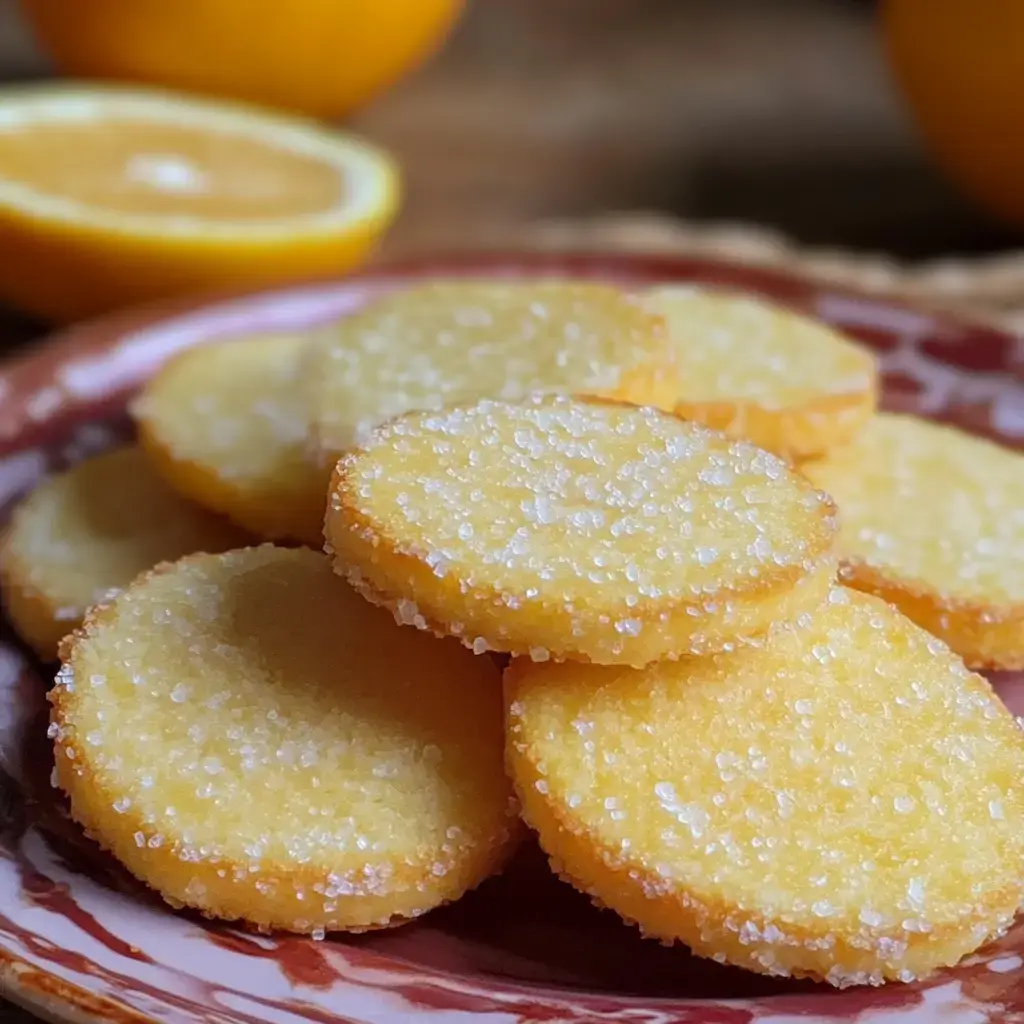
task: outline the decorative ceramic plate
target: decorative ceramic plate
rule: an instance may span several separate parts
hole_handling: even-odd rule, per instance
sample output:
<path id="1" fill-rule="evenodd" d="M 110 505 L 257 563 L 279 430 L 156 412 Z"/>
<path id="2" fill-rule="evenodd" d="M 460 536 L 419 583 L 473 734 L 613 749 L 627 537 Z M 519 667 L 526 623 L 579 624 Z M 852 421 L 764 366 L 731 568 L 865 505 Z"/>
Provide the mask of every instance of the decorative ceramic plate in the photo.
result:
<path id="1" fill-rule="evenodd" d="M 260 937 L 169 910 L 76 833 L 49 785 L 50 757 L 45 735 L 45 682 L 53 670 L 31 662 L 6 624 L 0 654 L 0 765 L 6 774 L 0 837 L 0 990 L 7 998 L 56 1020 L 214 1022 L 229 1024 L 332 1022 L 437 1024 L 596 1021 L 637 1024 L 803 1024 L 810 1021 L 910 1024 L 1024 1021 L 1024 918 L 1004 940 L 921 984 L 843 991 L 758 977 L 651 943 L 553 878 L 536 850 L 526 852 L 506 875 L 413 925 L 356 938 Z M 302 327 L 353 310 L 371 295 L 428 274 L 570 274 L 636 284 L 681 279 L 745 288 L 802 308 L 867 342 L 880 353 L 886 376 L 885 405 L 958 424 L 1024 450 L 1024 339 L 790 278 L 726 265 L 671 258 L 536 255 L 426 262 L 348 279 L 190 306 L 181 304 L 128 314 L 67 332 L 33 355 L 0 369 L 0 506 L 6 507 L 41 475 L 126 437 L 125 400 L 172 353 L 196 343 L 254 330 Z M 992 678 L 1011 708 L 1024 711 L 1024 674 Z"/>

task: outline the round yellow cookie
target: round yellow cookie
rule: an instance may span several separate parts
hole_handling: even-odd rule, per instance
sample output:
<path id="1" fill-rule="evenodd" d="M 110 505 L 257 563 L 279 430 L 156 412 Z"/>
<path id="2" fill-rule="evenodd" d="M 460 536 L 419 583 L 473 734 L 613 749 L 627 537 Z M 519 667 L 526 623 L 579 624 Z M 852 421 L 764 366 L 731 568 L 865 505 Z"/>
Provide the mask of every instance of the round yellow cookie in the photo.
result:
<path id="1" fill-rule="evenodd" d="M 636 669 L 515 661 L 506 673 L 508 758 L 525 815 L 561 877 L 657 939 L 683 941 L 698 954 L 766 974 L 815 978 L 839 986 L 913 980 L 954 962 L 1008 928 L 1024 896 L 1024 736 L 984 679 L 969 672 L 949 649 L 879 599 L 837 586 L 824 609 L 793 628 L 778 629 L 762 647 Z"/>
<path id="2" fill-rule="evenodd" d="M 520 403 L 486 400 L 465 408 L 410 414 L 378 429 L 362 447 L 347 454 L 336 466 L 324 532 L 339 570 L 370 599 L 391 607 L 398 621 L 457 636 L 478 651 L 490 649 L 534 657 L 642 665 L 657 659 L 729 647 L 822 602 L 835 572 L 832 550 L 836 528 L 831 501 L 771 453 L 654 410 L 614 403 L 548 397 Z"/>
<path id="3" fill-rule="evenodd" d="M 802 468 L 808 477 L 837 500 L 841 520 L 840 551 L 844 560 L 843 577 L 851 586 L 883 596 L 920 625 L 942 638 L 974 668 L 1024 669 L 1024 456 L 960 431 L 906 415 L 879 414 L 854 443 Z"/>
<path id="4" fill-rule="evenodd" d="M 18 505 L 0 544 L 0 577 L 6 609 L 17 630 L 44 660 L 55 657 L 59 641 L 79 625 L 87 609 L 159 562 L 202 550 L 219 552 L 246 542 L 245 535 L 232 525 L 181 498 L 157 476 L 136 446 L 93 457 L 68 471 L 46 479 Z"/>
<path id="5" fill-rule="evenodd" d="M 235 339 L 190 349 L 172 360 L 151 380 L 133 407 L 141 442 L 157 469 L 180 493 L 209 508 L 225 514 L 255 534 L 266 539 L 300 541 L 320 548 L 328 476 L 317 464 L 308 447 L 309 410 L 303 361 L 308 350 L 308 339 L 300 334 L 278 334 Z"/>
<path id="6" fill-rule="evenodd" d="M 873 355 L 825 324 L 757 297 L 690 286 L 665 285 L 648 291 L 643 298 L 648 308 L 665 318 L 675 362 L 675 411 L 679 415 L 749 440 L 788 458 L 801 459 L 822 454 L 838 444 L 851 440 L 876 409 L 879 373 Z"/>
<path id="7" fill-rule="evenodd" d="M 495 662 L 412 630 L 404 630 L 338 580 L 321 552 L 266 546 L 166 564 L 137 582 L 111 604 L 90 614 L 83 629 L 62 646 L 63 666 L 50 699 L 58 783 L 70 797 L 72 815 L 89 834 L 170 903 L 262 927 L 308 933 L 389 926 L 457 898 L 501 867 L 518 830 L 509 784 L 503 771 L 501 686 Z"/>
<path id="8" fill-rule="evenodd" d="M 672 399 L 669 375 L 671 356 L 661 319 L 613 286 L 584 282 L 463 280 L 433 282 L 387 295 L 323 332 L 310 365 L 314 436 L 325 463 L 330 463 L 384 420 L 412 411 L 437 409 L 489 397 L 516 401 L 535 391 L 606 396 L 639 404 L 664 405 Z"/>

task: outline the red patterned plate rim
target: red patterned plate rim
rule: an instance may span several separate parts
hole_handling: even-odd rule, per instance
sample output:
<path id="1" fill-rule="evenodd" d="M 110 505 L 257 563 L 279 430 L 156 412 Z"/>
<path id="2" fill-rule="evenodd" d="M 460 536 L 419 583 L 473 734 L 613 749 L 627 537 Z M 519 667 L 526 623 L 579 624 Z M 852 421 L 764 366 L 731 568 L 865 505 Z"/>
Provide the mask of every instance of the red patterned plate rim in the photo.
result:
<path id="1" fill-rule="evenodd" d="M 68 1021 L 221 1021 L 225 1024 L 341 1020 L 364 1024 L 417 1019 L 442 1024 L 473 1019 L 498 1024 L 532 1021 L 628 1021 L 632 1024 L 786 1024 L 797 1020 L 981 1022 L 1024 1013 L 1024 923 L 999 944 L 921 985 L 838 992 L 812 986 L 779 986 L 645 943 L 538 872 L 529 856 L 509 876 L 458 905 L 404 929 L 357 942 L 254 938 L 173 913 L 145 898 L 68 835 L 44 795 L 30 814 L 17 802 L 0 839 L 0 993 L 53 1019 Z M 125 399 L 164 359 L 190 344 L 254 330 L 300 327 L 347 312 L 378 291 L 429 275 L 569 275 L 631 283 L 690 281 L 756 292 L 813 313 L 878 349 L 886 377 L 885 405 L 951 421 L 1024 451 L 1024 338 L 854 291 L 825 287 L 794 276 L 721 262 L 639 254 L 492 254 L 443 257 L 376 268 L 339 281 L 320 281 L 257 293 L 174 301 L 132 310 L 60 332 L 36 351 L 0 366 L 0 508 L 5 506 L 43 471 L 109 443 L 116 435 L 101 425 L 123 413 Z M 35 781 L 46 755 L 26 756 L 38 737 L 43 685 L 12 644 L 0 642 L 0 767 L 38 797 L 46 789 Z M 1014 710 L 1021 710 L 1024 679 L 1008 676 L 995 681 Z M 516 895 L 523 884 L 542 886 L 534 900 Z"/>

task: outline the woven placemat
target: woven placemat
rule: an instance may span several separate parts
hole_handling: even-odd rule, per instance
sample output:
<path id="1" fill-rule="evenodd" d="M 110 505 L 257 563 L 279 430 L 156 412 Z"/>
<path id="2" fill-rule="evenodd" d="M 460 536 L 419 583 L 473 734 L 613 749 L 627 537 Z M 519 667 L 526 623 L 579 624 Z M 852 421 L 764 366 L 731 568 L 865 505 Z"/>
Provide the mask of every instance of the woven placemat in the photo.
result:
<path id="1" fill-rule="evenodd" d="M 501 230 L 486 240 L 488 245 L 556 250 L 628 251 L 714 257 L 769 268 L 792 271 L 819 280 L 901 298 L 999 324 L 1024 336 L 1024 250 L 982 257 L 947 257 L 914 264 L 902 263 L 888 256 L 801 246 L 776 231 L 746 224 L 697 224 L 655 214 L 629 213 L 578 220 L 546 221 Z"/>

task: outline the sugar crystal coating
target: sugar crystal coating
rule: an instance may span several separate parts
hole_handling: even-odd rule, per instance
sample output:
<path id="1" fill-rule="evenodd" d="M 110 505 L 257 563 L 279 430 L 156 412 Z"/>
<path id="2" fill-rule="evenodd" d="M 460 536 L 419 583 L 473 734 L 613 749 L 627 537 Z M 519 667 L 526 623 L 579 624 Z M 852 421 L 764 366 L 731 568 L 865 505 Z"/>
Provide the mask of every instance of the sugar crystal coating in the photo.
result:
<path id="1" fill-rule="evenodd" d="M 1024 456 L 963 432 L 906 415 L 880 414 L 852 444 L 802 468 L 809 478 L 835 497 L 841 516 L 840 552 L 845 562 L 844 579 L 853 587 L 877 593 L 898 606 L 911 618 L 946 641 L 974 667 L 1024 669 Z"/>
<path id="2" fill-rule="evenodd" d="M 680 415 L 750 440 L 780 454 L 801 458 L 823 453 L 835 445 L 850 440 L 875 411 L 878 369 L 873 355 L 823 323 L 753 296 L 729 293 L 688 285 L 667 285 L 651 289 L 643 295 L 646 306 L 665 318 L 675 363 L 676 410 Z"/>
<path id="3" fill-rule="evenodd" d="M 305 364 L 309 340 L 304 334 L 275 334 L 232 339 L 187 350 L 159 371 L 132 406 L 142 442 L 157 468 L 176 489 L 193 500 L 230 517 L 260 537 L 303 541 L 320 548 L 327 478 L 308 450 L 309 412 Z"/>
<path id="4" fill-rule="evenodd" d="M 468 644 L 545 659 L 571 657 L 603 663 L 639 663 L 701 650 L 720 650 L 763 633 L 774 620 L 791 618 L 824 599 L 835 568 L 830 556 L 835 530 L 831 503 L 774 455 L 655 410 L 549 396 L 518 404 L 486 400 L 465 408 L 410 414 L 377 430 L 365 446 L 342 458 L 335 472 L 325 530 L 338 570 L 371 599 L 389 605 L 401 622 L 460 636 Z"/>
<path id="5" fill-rule="evenodd" d="M 697 952 L 763 973 L 813 977 L 838 985 L 914 979 L 956 961 L 1008 927 L 1021 901 L 1024 842 L 1024 740 L 1013 718 L 984 681 L 943 645 L 877 598 L 837 587 L 828 603 L 805 625 L 775 631 L 762 647 L 650 666 L 643 670 L 516 661 L 506 673 L 510 766 L 528 819 L 561 875 L 656 938 L 684 941 Z"/>
<path id="6" fill-rule="evenodd" d="M 44 480 L 18 506 L 0 544 L 0 574 L 7 611 L 19 632 L 45 660 L 55 656 L 59 641 L 79 625 L 86 610 L 161 561 L 203 550 L 219 552 L 245 542 L 245 534 L 224 521 L 184 500 L 156 475 L 139 448 L 129 447 L 93 457 L 70 470 Z"/>
<path id="7" fill-rule="evenodd" d="M 310 371 L 315 436 L 320 450 L 329 462 L 386 419 L 414 410 L 430 410 L 490 397 L 516 401 L 536 391 L 600 395 L 655 406 L 670 397 L 665 374 L 671 359 L 661 320 L 614 287 L 603 284 L 566 281 L 466 280 L 436 281 L 380 298 L 362 311 L 342 319 L 322 333 Z"/>
<path id="8" fill-rule="evenodd" d="M 397 627 L 388 614 L 367 604 L 334 575 L 322 553 L 266 547 L 182 560 L 153 572 L 89 618 L 84 631 L 63 646 L 64 665 L 51 696 L 58 784 L 69 793 L 73 815 L 90 834 L 169 901 L 224 918 L 301 932 L 386 926 L 458 897 L 499 868 L 517 831 L 502 763 L 501 686 L 494 663 L 453 643 Z"/>

